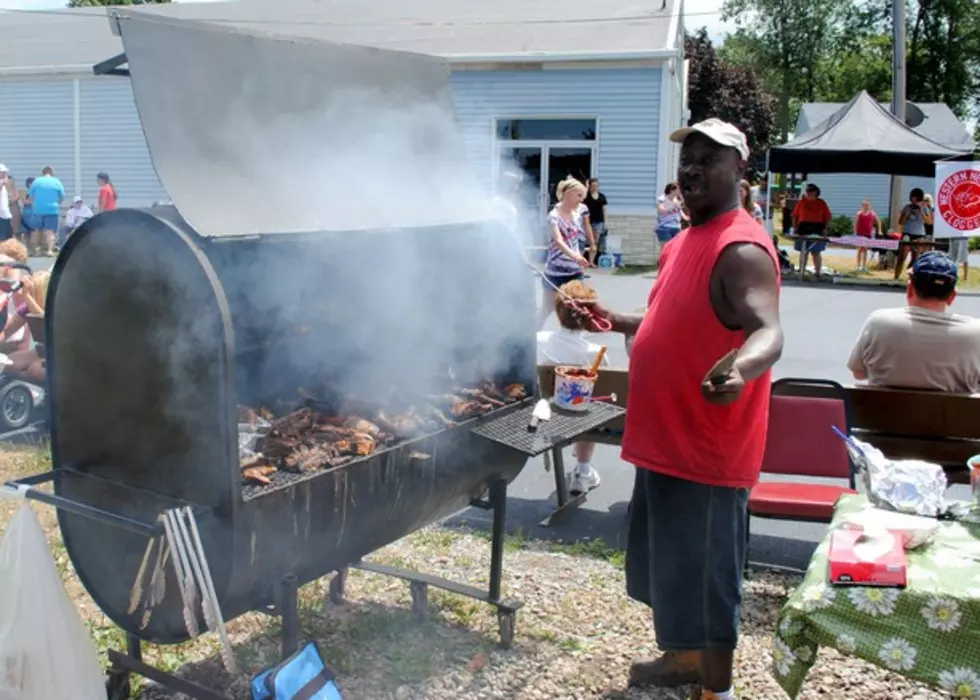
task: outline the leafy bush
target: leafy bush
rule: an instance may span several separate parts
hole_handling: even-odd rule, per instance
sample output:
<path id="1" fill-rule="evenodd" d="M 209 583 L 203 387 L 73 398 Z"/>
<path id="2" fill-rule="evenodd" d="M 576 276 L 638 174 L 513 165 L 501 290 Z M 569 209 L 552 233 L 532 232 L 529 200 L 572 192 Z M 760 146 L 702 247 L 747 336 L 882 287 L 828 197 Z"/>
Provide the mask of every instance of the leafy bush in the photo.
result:
<path id="1" fill-rule="evenodd" d="M 975 251 L 980 250 L 980 238 L 976 237 L 969 239 L 968 247 L 970 251 Z"/>
<path id="2" fill-rule="evenodd" d="M 854 228 L 853 218 L 847 216 L 839 215 L 832 218 L 827 228 L 827 234 L 831 236 L 845 236 L 853 234 Z"/>

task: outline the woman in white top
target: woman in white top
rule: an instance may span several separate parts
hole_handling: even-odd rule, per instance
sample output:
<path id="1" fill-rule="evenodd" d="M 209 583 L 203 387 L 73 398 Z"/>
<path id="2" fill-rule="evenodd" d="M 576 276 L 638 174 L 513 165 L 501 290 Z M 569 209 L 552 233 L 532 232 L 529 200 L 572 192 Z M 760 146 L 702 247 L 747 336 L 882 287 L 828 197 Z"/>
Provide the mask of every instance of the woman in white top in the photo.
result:
<path id="1" fill-rule="evenodd" d="M 676 182 L 671 182 L 665 187 L 664 194 L 658 197 L 657 204 L 658 218 L 656 232 L 657 238 L 662 242 L 667 242 L 680 233 L 684 216 L 679 187 Z"/>

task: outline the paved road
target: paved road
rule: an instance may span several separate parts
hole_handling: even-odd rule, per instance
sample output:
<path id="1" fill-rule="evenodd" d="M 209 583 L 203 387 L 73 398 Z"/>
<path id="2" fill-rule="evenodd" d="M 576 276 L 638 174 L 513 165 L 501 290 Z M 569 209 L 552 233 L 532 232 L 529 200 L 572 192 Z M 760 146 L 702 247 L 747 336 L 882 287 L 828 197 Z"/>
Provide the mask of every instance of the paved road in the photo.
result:
<path id="1" fill-rule="evenodd" d="M 787 287 L 783 289 L 781 307 L 786 336 L 785 352 L 774 370 L 777 377 L 797 376 L 826 378 L 846 383 L 851 379 L 845 365 L 846 358 L 866 316 L 876 308 L 904 305 L 904 296 L 897 292 L 825 288 Z M 602 484 L 581 508 L 550 528 L 542 528 L 537 524 L 554 508 L 554 476 L 544 471 L 542 458 L 531 460 L 510 489 L 508 525 L 512 530 L 519 528 L 526 536 L 571 541 L 586 537 L 601 538 L 608 543 L 622 546 L 625 541 L 625 510 L 631 494 L 633 474 L 632 467 L 620 461 L 617 447 L 598 445 L 593 462 L 602 474 Z M 753 561 L 803 569 L 826 526 L 753 519 L 750 556 Z M 592 281 L 606 305 L 617 310 L 632 310 L 643 306 L 653 280 L 643 277 L 608 276 L 596 274 Z M 598 337 L 609 346 L 610 360 L 615 367 L 628 364 L 621 336 L 608 335 Z M 980 297 L 961 297 L 956 304 L 963 313 L 980 316 Z M 470 509 L 459 516 L 472 523 L 486 523 L 487 514 Z M 967 487 L 955 487 L 957 497 L 968 498 Z M 570 450 L 566 449 L 566 464 L 571 462 Z"/>

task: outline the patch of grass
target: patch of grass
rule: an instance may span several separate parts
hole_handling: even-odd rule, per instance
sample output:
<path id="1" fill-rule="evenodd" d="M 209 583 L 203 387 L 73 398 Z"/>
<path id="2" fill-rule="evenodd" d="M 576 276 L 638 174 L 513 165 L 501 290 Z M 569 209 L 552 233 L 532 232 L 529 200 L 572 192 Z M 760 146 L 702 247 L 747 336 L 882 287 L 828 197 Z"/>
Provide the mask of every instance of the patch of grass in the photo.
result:
<path id="1" fill-rule="evenodd" d="M 567 554 L 576 557 L 587 557 L 606 561 L 620 568 L 625 566 L 625 550 L 610 545 L 601 538 L 583 540 L 571 543 L 553 542 L 542 540 L 534 540 L 527 538 L 521 528 L 517 528 L 514 532 L 506 534 L 504 546 L 505 551 L 518 551 L 528 549 L 533 546 L 544 551 Z M 473 530 L 472 534 L 486 540 L 491 540 L 491 533 L 484 530 Z"/>
<path id="2" fill-rule="evenodd" d="M 614 269 L 614 275 L 621 275 L 632 276 L 646 274 L 656 271 L 658 269 L 656 265 L 625 265 Z"/>
<path id="3" fill-rule="evenodd" d="M 434 554 L 440 556 L 445 556 L 449 554 L 452 546 L 456 541 L 458 536 L 455 532 L 440 528 L 427 528 L 411 534 L 408 538 L 412 545 L 430 550 Z"/>
<path id="4" fill-rule="evenodd" d="M 610 546 L 601 538 L 583 540 L 569 544 L 559 543 L 547 545 L 550 550 L 563 553 L 577 557 L 587 557 L 606 561 L 619 568 L 625 567 L 625 550 Z"/>
<path id="5" fill-rule="evenodd" d="M 471 599 L 436 589 L 430 588 L 428 592 L 430 609 L 441 613 L 452 622 L 470 628 L 474 619 L 485 606 Z"/>

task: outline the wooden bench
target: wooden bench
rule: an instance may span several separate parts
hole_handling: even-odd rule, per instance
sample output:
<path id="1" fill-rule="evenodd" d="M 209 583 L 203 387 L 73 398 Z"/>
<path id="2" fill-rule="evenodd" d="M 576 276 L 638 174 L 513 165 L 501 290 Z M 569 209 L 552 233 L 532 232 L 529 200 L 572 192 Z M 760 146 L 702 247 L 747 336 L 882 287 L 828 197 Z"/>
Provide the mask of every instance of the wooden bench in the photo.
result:
<path id="1" fill-rule="evenodd" d="M 852 435 L 876 447 L 888 457 L 894 459 L 916 459 L 940 464 L 946 470 L 951 482 L 968 484 L 967 459 L 980 453 L 980 395 L 969 395 L 917 390 L 909 390 L 862 386 L 845 387 L 849 404 Z M 825 395 L 826 389 L 817 386 L 802 388 L 794 387 L 794 393 L 818 396 Z"/>

